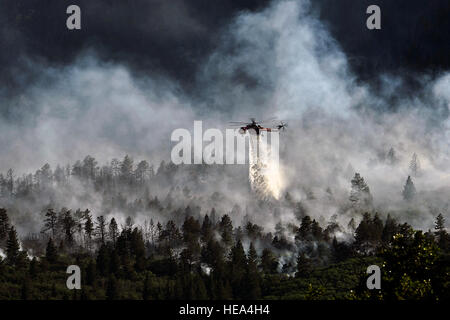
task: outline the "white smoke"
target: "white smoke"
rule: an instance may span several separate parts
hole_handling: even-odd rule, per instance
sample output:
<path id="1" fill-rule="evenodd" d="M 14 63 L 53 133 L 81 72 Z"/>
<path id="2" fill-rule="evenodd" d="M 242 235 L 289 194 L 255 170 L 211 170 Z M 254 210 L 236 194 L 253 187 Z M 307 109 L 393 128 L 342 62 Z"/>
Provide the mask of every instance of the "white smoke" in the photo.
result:
<path id="1" fill-rule="evenodd" d="M 267 135 L 262 133 L 258 134 L 250 134 L 249 155 L 249 178 L 252 189 L 261 200 L 270 200 L 272 199 L 279 200 L 281 195 L 282 189 L 281 181 L 282 179 L 278 161 L 278 155 L 271 154 L 273 151 L 278 152 L 278 148 L 274 149 L 267 141 Z"/>

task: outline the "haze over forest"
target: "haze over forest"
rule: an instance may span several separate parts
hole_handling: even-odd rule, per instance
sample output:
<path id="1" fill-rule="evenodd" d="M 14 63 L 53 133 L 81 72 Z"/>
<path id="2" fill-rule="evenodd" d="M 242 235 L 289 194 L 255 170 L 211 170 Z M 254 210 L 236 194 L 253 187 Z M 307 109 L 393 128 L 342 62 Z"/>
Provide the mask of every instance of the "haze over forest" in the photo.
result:
<path id="1" fill-rule="evenodd" d="M 77 160 L 89 155 L 96 159 L 95 176 L 114 158 L 121 159 L 127 154 L 137 161 L 146 160 L 157 170 L 161 161 L 170 161 L 170 133 L 177 128 L 192 128 L 194 120 L 204 120 L 204 127 L 225 129 L 229 120 L 245 120 L 253 116 L 262 119 L 273 116 L 289 122 L 289 129 L 281 134 L 281 170 L 283 194 L 288 192 L 295 201 L 306 200 L 311 193 L 317 199 L 310 204 L 313 217 L 327 220 L 335 214 L 341 216 L 343 203 L 349 198 L 351 187 L 350 180 L 359 172 L 370 188 L 374 207 L 385 214 L 389 212 L 425 230 L 432 227 L 434 218 L 438 212 L 448 216 L 450 176 L 448 172 L 450 75 L 430 69 L 401 76 L 398 72 L 381 71 L 368 82 L 332 33 L 325 7 L 319 8 L 306 1 L 275 1 L 264 6 L 249 5 L 251 10 L 240 11 L 230 8 L 230 17 L 215 29 L 213 45 L 196 61 L 189 85 L 166 70 L 158 70 L 156 62 L 152 61 L 144 72 L 136 72 L 131 56 L 134 49 L 128 41 L 122 50 L 124 58 L 105 58 L 105 49 L 87 40 L 67 62 L 53 57 L 50 53 L 20 43 L 12 47 L 25 46 L 24 53 L 14 60 L 17 68 L 8 68 L 5 76 L 11 77 L 1 96 L 2 113 L 0 131 L 1 160 L 0 169 L 6 182 L 8 169 L 14 169 L 14 179 L 24 180 L 25 174 L 35 173 L 48 162 L 53 175 L 58 165 L 69 168 L 73 183 L 79 184 L 72 173 Z M 244 208 L 251 197 L 242 197 L 248 186 L 243 168 L 218 168 L 219 179 L 204 183 L 205 197 L 221 190 L 231 203 L 239 203 Z M 194 39 L 207 33 L 202 18 L 195 16 L 190 8 L 184 8 L 186 16 L 166 31 L 176 38 L 181 30 Z M 79 203 L 77 199 L 91 192 L 88 188 L 78 186 L 66 194 L 56 196 L 58 207 L 90 207 L 96 216 L 103 213 L 95 195 L 86 203 Z M 418 193 L 413 206 L 402 198 L 402 190 L 410 174 Z M 27 204 L 27 215 L 37 214 L 51 197 L 51 193 L 34 204 Z M 184 188 L 184 184 L 159 186 L 155 182 L 153 194 L 164 198 L 172 187 Z M 28 28 L 27 21 L 10 24 L 18 39 L 27 37 L 19 27 Z M 82 37 L 89 39 L 89 27 L 93 27 L 93 33 L 101 32 L 88 15 Z M 417 172 L 411 172 L 411 160 L 415 153 L 420 165 Z M 271 221 L 274 217 L 249 212 L 254 219 Z M 55 32 L 66 38 L 74 37 L 64 29 Z M 333 194 L 334 204 L 323 201 L 328 195 L 327 190 Z M 236 186 L 232 192 L 227 187 L 228 180 Z M 19 181 L 15 181 L 14 194 L 18 193 Z M 149 38 L 149 43 L 160 44 L 157 40 Z M 421 213 L 410 213 L 410 206 Z M 127 201 L 135 201 L 135 193 Z M 110 14 L 117 14 L 118 6 Z"/>
<path id="2" fill-rule="evenodd" d="M 417 26 L 425 21 L 447 24 L 436 12 L 449 6 L 437 0 L 422 15 L 414 15 L 410 32 L 389 33 L 397 21 L 395 14 L 386 14 L 386 22 L 378 35 L 365 29 L 364 0 L 359 18 L 345 19 L 340 8 L 325 0 L 314 3 L 306 0 L 244 1 L 202 11 L 199 5 L 189 1 L 151 1 L 154 8 L 139 0 L 135 4 L 78 1 L 83 11 L 83 29 L 77 35 L 54 21 L 65 21 L 65 1 L 56 1 L 48 13 L 51 19 L 33 10 L 36 1 L 19 1 L 2 5 L 6 10 L 0 10 L 1 41 L 11 49 L 0 54 L 0 64 L 5 67 L 0 78 L 0 208 L 5 208 L 11 224 L 17 230 L 21 245 L 30 257 L 43 257 L 50 239 L 61 241 L 60 252 L 75 253 L 75 247 L 96 255 L 115 239 L 97 235 L 91 244 L 91 235 L 86 233 L 87 220 L 101 230 L 116 220 L 118 231 L 131 234 L 133 226 L 140 232 L 145 245 L 147 260 L 159 255 L 172 257 L 165 251 L 166 239 L 175 252 L 189 248 L 189 228 L 212 220 L 211 235 L 200 245 L 206 248 L 209 237 L 224 242 L 225 252 L 238 242 L 249 253 L 251 246 L 260 256 L 271 249 L 277 260 L 268 272 L 296 275 L 297 261 L 306 253 L 317 267 L 343 260 L 330 253 L 341 243 L 354 253 L 372 255 L 404 223 L 433 236 L 438 216 L 450 221 L 450 54 L 432 57 L 420 46 L 411 46 L 412 40 L 430 39 L 430 33 L 445 37 L 437 30 L 420 31 Z M 229 121 L 247 121 L 251 116 L 261 120 L 273 117 L 288 122 L 288 128 L 280 134 L 280 198 L 261 198 L 250 189 L 248 165 L 175 165 L 170 162 L 171 133 L 178 128 L 192 130 L 195 119 L 203 121 L 203 128 L 227 129 Z M 182 226 L 186 244 L 160 235 Z M 380 5 L 386 12 L 397 12 L 399 25 L 405 18 L 395 5 L 383 0 Z M 375 239 L 360 238 L 366 224 L 377 230 Z M 449 239 L 439 235 L 447 229 L 442 219 L 436 239 Z M 49 229 L 49 220 L 58 217 L 58 229 Z M 211 266 L 196 260 L 209 276 Z M 435 51 L 446 52 L 437 39 Z M 399 44 L 388 48 L 395 35 Z M 344 36 L 354 30 L 355 39 Z M 166 17 L 157 23 L 158 13 Z"/>

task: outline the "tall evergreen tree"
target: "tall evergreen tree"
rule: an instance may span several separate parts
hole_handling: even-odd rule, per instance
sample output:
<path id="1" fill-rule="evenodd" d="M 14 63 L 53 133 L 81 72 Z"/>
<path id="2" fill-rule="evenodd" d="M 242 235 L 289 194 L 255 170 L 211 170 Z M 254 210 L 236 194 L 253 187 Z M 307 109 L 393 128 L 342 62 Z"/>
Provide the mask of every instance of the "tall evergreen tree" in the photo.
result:
<path id="1" fill-rule="evenodd" d="M 396 221 L 392 218 L 390 214 L 389 213 L 385 223 L 382 234 L 382 240 L 384 243 L 388 243 L 392 240 L 393 236 L 397 233 L 398 229 Z"/>
<path id="2" fill-rule="evenodd" d="M 449 235 L 446 230 L 445 225 L 445 219 L 441 213 L 436 217 L 435 226 L 435 234 L 437 238 L 440 249 L 447 250 L 450 248 L 450 239 Z"/>
<path id="3" fill-rule="evenodd" d="M 360 204 L 367 206 L 372 204 L 372 196 L 370 192 L 370 190 L 364 179 L 359 173 L 355 173 L 354 177 L 351 181 L 351 186 L 352 186 L 349 200 L 355 205 L 362 205 Z"/>
<path id="4" fill-rule="evenodd" d="M 63 228 L 65 236 L 65 240 L 67 244 L 71 246 L 74 242 L 73 234 L 75 233 L 76 222 L 75 221 L 71 214 L 71 210 L 66 210 L 64 213 L 63 219 L 62 224 L 63 222 Z"/>
<path id="5" fill-rule="evenodd" d="M 371 235 L 372 229 L 371 230 L 372 225 L 372 221 L 370 213 L 366 212 L 363 216 L 362 220 L 358 226 L 355 232 L 355 244 L 364 252 L 368 249 L 371 243 L 370 243 L 372 239 L 372 233 Z"/>
<path id="6" fill-rule="evenodd" d="M 230 255 L 229 267 L 230 273 L 231 283 L 234 297 L 241 298 L 245 297 L 245 289 L 244 278 L 247 266 L 247 260 L 242 244 L 240 240 L 238 240 L 235 245 L 231 250 Z"/>
<path id="7" fill-rule="evenodd" d="M 265 248 L 262 253 L 260 266 L 263 272 L 267 274 L 270 274 L 277 273 L 278 267 L 278 261 L 271 250 L 267 248 Z"/>
<path id="8" fill-rule="evenodd" d="M 45 229 L 44 227 L 44 231 L 51 231 L 51 235 L 53 239 L 55 239 L 57 231 L 58 223 L 57 215 L 55 211 L 52 209 L 48 209 L 45 215 L 44 223 Z"/>
<path id="9" fill-rule="evenodd" d="M 102 276 L 106 276 L 109 272 L 109 266 L 110 262 L 109 258 L 110 258 L 108 247 L 104 244 L 102 244 L 99 249 L 97 256 L 97 260 L 96 262 L 97 268 L 99 272 Z"/>
<path id="10" fill-rule="evenodd" d="M 229 246 L 232 244 L 233 240 L 233 229 L 232 222 L 230 218 L 226 213 L 225 215 L 223 215 L 221 220 L 219 224 L 219 228 L 221 233 L 222 241 L 223 241 L 225 245 Z"/>
<path id="11" fill-rule="evenodd" d="M 246 293 L 244 297 L 246 299 L 259 299 L 261 296 L 261 287 L 260 283 L 261 281 L 258 269 L 258 256 L 252 241 L 249 247 L 247 258 L 247 265 L 245 279 L 244 281 L 245 285 L 245 291 Z"/>
<path id="12" fill-rule="evenodd" d="M 52 238 L 50 236 L 50 238 L 47 244 L 46 251 L 46 260 L 50 263 L 54 263 L 56 262 L 58 257 L 57 250 L 56 246 L 55 246 Z"/>
<path id="13" fill-rule="evenodd" d="M 445 219 L 441 213 L 440 212 L 436 218 L 435 225 L 435 229 L 437 233 L 439 233 L 443 231 L 445 231 Z"/>
<path id="14" fill-rule="evenodd" d="M 115 246 L 116 242 L 119 232 L 118 229 L 118 226 L 114 217 L 113 217 L 110 222 L 109 225 L 109 236 L 112 241 Z"/>
<path id="15" fill-rule="evenodd" d="M 408 201 L 412 200 L 415 198 L 416 194 L 416 189 L 413 182 L 411 178 L 411 176 L 408 176 L 405 186 L 404 186 L 402 194 L 404 199 Z"/>
<path id="16" fill-rule="evenodd" d="M 84 212 L 84 218 L 85 222 L 84 225 L 84 229 L 86 237 L 86 244 L 88 249 L 92 248 L 91 247 L 92 235 L 94 231 L 94 226 L 93 224 L 89 209 Z"/>
<path id="17" fill-rule="evenodd" d="M 205 243 L 209 241 L 209 240 L 212 236 L 213 233 L 211 220 L 210 219 L 208 215 L 204 215 L 206 216 L 204 217 L 201 229 L 202 241 L 206 242 Z"/>
<path id="18" fill-rule="evenodd" d="M 319 223 L 315 220 L 313 220 L 311 224 L 311 234 L 316 241 L 320 241 L 323 240 L 323 229 L 320 227 Z"/>
<path id="19" fill-rule="evenodd" d="M 305 215 L 302 219 L 300 228 L 298 230 L 295 238 L 297 239 L 295 240 L 311 240 L 312 238 L 312 223 L 311 218 L 307 215 Z"/>
<path id="20" fill-rule="evenodd" d="M 133 181 L 133 160 L 130 156 L 126 155 L 123 160 L 120 166 L 120 172 L 122 181 L 126 183 L 131 184 Z"/>
<path id="21" fill-rule="evenodd" d="M 372 230 L 371 235 L 372 239 L 374 242 L 378 242 L 382 240 L 383 229 L 384 229 L 383 223 L 381 219 L 380 218 L 378 213 L 376 213 L 372 221 Z"/>
<path id="22" fill-rule="evenodd" d="M 97 217 L 96 229 L 97 233 L 100 238 L 101 243 L 103 244 L 105 243 L 106 231 L 106 221 L 104 216 L 102 215 Z"/>
<path id="23" fill-rule="evenodd" d="M 311 269 L 311 265 L 310 260 L 306 257 L 305 253 L 302 252 L 301 254 L 300 252 L 297 258 L 297 268 L 296 277 L 305 278 L 306 278 L 310 275 Z"/>
<path id="24" fill-rule="evenodd" d="M 20 247 L 17 236 L 17 233 L 14 227 L 11 227 L 8 234 L 8 237 L 6 245 L 6 260 L 9 265 L 16 265 L 18 262 L 20 251 Z"/>
<path id="25" fill-rule="evenodd" d="M 0 246 L 1 248 L 4 241 L 5 241 L 8 235 L 8 232 L 10 229 L 9 217 L 8 217 L 6 209 L 2 208 L 0 208 Z"/>

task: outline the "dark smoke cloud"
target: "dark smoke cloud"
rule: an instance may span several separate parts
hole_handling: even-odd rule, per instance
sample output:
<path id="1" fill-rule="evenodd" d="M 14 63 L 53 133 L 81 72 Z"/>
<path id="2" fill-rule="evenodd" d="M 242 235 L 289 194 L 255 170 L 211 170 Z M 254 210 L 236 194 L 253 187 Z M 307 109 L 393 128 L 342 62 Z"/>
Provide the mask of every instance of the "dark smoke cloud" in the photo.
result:
<path id="1" fill-rule="evenodd" d="M 202 65 L 202 60 L 215 45 L 218 32 L 240 10 L 256 10 L 265 5 L 268 1 L 247 0 L 243 1 L 222 1 L 142 0 L 122 1 L 100 0 L 95 1 L 83 0 L 70 1 L 64 0 L 19 0 L 17 1 L 1 1 L 0 8 L 1 48 L 0 57 L 1 79 L 10 94 L 20 92 L 21 88 L 36 78 L 35 70 L 28 66 L 27 61 L 31 59 L 45 65 L 66 65 L 72 63 L 80 53 L 88 48 L 94 49 L 101 58 L 108 61 L 127 64 L 136 73 L 152 74 L 157 73 L 169 76 L 186 85 L 190 83 L 198 65 Z M 67 30 L 65 25 L 67 17 L 66 8 L 72 4 L 80 5 L 82 12 L 82 29 L 75 32 Z"/>
<path id="2" fill-rule="evenodd" d="M 142 0 L 124 1 L 102 0 L 93 1 L 85 0 L 68 1 L 64 0 L 25 0 L 9 1 L 3 0 L 0 5 L 0 41 L 2 49 L 0 53 L 1 81 L 5 89 L 2 94 L 17 94 L 23 86 L 36 78 L 35 70 L 26 65 L 27 58 L 49 65 L 64 65 L 72 63 L 77 56 L 87 48 L 93 49 L 105 60 L 126 64 L 132 68 L 133 72 L 151 74 L 159 73 L 179 81 L 185 90 L 192 90 L 196 73 L 213 50 L 222 43 L 220 35 L 225 26 L 239 13 L 247 11 L 257 11 L 266 7 L 271 2 L 266 0 L 216 1 L 197 0 L 187 1 Z M 447 0 L 436 0 L 425 4 L 422 0 L 400 1 L 379 0 L 375 2 L 382 8 L 382 30 L 370 31 L 365 28 L 366 15 L 364 10 L 374 1 L 332 0 L 318 0 L 311 3 L 315 12 L 348 57 L 349 64 L 360 80 L 367 81 L 377 88 L 382 85 L 377 78 L 380 72 L 400 75 L 416 86 L 420 84 L 413 75 L 419 73 L 435 74 L 450 67 L 450 28 L 449 23 L 450 5 Z M 66 9 L 69 4 L 78 4 L 82 9 L 82 30 L 74 32 L 65 29 Z M 236 76 L 236 81 L 242 81 L 243 76 Z M 411 90 L 406 85 L 398 90 Z"/>
<path id="3" fill-rule="evenodd" d="M 335 1 L 331 0 L 320 0 L 312 2 L 320 10 L 320 19 L 326 23 L 332 35 L 338 42 L 346 54 L 353 69 L 363 80 L 368 80 L 382 73 L 400 74 L 404 77 L 412 74 L 425 73 L 435 74 L 450 68 L 450 22 L 448 18 L 450 11 L 450 2 L 443 0 L 426 2 L 422 1 L 399 1 L 379 0 L 375 1 L 365 0 L 358 1 L 346 0 Z M 365 13 L 367 6 L 375 4 L 381 8 L 382 18 L 382 29 L 374 32 L 365 28 L 367 15 Z"/>

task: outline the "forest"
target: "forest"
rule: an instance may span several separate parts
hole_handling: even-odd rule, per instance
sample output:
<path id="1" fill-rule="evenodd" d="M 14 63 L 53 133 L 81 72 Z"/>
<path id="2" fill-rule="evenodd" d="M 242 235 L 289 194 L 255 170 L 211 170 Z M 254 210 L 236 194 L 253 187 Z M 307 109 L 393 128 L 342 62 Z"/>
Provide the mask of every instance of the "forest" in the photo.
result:
<path id="1" fill-rule="evenodd" d="M 368 185 L 359 173 L 354 173 L 349 182 L 349 192 L 345 202 L 334 195 L 332 188 L 327 188 L 324 194 L 330 202 L 336 203 L 336 213 L 326 219 L 310 204 L 322 197 L 309 190 L 304 190 L 305 197 L 298 201 L 288 190 L 281 199 L 261 200 L 251 193 L 247 178 L 238 166 L 229 169 L 224 166 L 185 166 L 162 162 L 157 169 L 144 160 L 136 163 L 129 155 L 102 166 L 91 155 L 70 165 L 58 166 L 53 170 L 48 163 L 34 173 L 16 177 L 12 169 L 0 176 L 0 299 L 49 300 L 101 300 L 105 299 L 168 300 L 286 299 L 319 300 L 449 300 L 450 236 L 446 230 L 445 212 L 436 212 L 433 230 L 419 230 L 399 218 L 408 216 L 378 210 Z M 413 177 L 408 176 L 403 189 L 399 191 L 414 214 L 417 198 Z M 82 277 L 81 290 L 69 290 L 66 286 L 68 265 L 79 265 Z M 371 265 L 378 265 L 382 272 L 381 290 L 368 290 L 366 268 Z M 236 179 L 226 179 L 233 174 L 224 170 L 235 171 Z"/>

